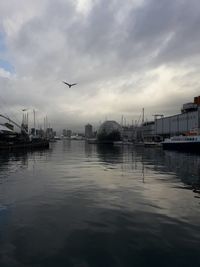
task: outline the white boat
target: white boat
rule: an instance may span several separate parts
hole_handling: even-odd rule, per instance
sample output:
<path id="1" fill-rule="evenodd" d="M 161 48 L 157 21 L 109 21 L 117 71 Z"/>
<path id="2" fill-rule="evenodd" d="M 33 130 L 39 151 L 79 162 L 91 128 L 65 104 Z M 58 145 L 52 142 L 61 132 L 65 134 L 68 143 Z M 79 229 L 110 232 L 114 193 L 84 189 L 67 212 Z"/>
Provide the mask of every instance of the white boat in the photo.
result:
<path id="1" fill-rule="evenodd" d="M 175 136 L 164 140 L 162 143 L 163 148 L 166 149 L 182 150 L 187 151 L 193 151 L 200 152 L 200 135 L 189 135 L 187 136 Z"/>

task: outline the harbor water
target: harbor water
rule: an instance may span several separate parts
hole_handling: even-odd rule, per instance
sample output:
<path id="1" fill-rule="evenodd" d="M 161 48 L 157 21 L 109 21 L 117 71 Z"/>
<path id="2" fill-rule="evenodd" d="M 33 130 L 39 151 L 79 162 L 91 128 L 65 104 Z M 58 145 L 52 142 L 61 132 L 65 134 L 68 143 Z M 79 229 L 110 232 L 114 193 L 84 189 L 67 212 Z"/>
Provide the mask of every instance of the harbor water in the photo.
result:
<path id="1" fill-rule="evenodd" d="M 99 146 L 81 141 L 74 141 L 62 140 L 52 144 L 49 150 L 29 152 L 0 153 L 0 267 L 49 267 L 53 266 L 64 267 L 105 267 L 162 266 L 179 267 L 200 266 L 200 195 L 199 191 L 200 179 L 200 155 L 167 151 L 158 148 Z"/>

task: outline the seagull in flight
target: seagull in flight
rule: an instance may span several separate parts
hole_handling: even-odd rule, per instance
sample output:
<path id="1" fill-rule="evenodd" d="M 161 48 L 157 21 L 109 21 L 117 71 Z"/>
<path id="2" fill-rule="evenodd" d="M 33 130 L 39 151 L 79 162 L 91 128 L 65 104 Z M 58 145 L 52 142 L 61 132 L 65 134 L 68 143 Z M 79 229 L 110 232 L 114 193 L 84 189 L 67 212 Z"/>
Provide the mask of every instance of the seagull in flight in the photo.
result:
<path id="1" fill-rule="evenodd" d="M 77 83 L 70 84 L 64 81 L 62 82 L 70 87 L 68 88 L 70 88 L 75 85 L 77 85 Z"/>

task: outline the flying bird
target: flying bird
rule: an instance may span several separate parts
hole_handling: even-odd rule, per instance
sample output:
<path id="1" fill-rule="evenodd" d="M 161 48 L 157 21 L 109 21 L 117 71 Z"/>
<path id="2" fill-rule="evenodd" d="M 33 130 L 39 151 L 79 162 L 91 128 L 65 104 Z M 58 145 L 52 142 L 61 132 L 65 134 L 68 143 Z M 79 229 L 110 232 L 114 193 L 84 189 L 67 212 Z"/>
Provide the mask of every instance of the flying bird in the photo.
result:
<path id="1" fill-rule="evenodd" d="M 70 87 L 68 88 L 70 88 L 75 85 L 77 85 L 77 83 L 70 84 L 64 81 L 62 82 Z"/>

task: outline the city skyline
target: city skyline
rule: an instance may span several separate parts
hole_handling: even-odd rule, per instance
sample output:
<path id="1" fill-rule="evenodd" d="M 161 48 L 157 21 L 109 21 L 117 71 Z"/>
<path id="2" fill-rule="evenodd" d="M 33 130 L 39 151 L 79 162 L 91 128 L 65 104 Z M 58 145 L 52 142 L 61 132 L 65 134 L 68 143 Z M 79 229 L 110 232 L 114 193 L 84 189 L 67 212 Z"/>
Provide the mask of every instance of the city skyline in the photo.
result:
<path id="1" fill-rule="evenodd" d="M 22 117 L 22 109 L 36 110 L 37 119 L 39 124 L 43 124 L 43 118 L 47 115 L 53 128 L 58 129 L 64 129 L 68 124 L 70 129 L 82 129 L 88 122 L 96 127 L 106 119 L 120 122 L 122 114 L 129 123 L 139 119 L 143 106 L 145 109 L 145 115 L 148 120 L 153 119 L 152 114 L 161 113 L 167 116 L 179 112 L 183 103 L 193 101 L 193 97 L 199 95 L 200 83 L 198 77 L 200 68 L 199 63 L 199 37 L 200 3 L 196 0 L 184 1 L 129 0 L 122 4 L 119 0 L 111 1 L 99 0 L 95 1 L 85 0 L 72 1 L 68 0 L 18 1 L 0 2 L 0 81 L 1 91 L 0 98 L 1 108 L 0 112 L 20 121 Z M 62 80 L 78 85 L 70 88 L 63 84 Z"/>

